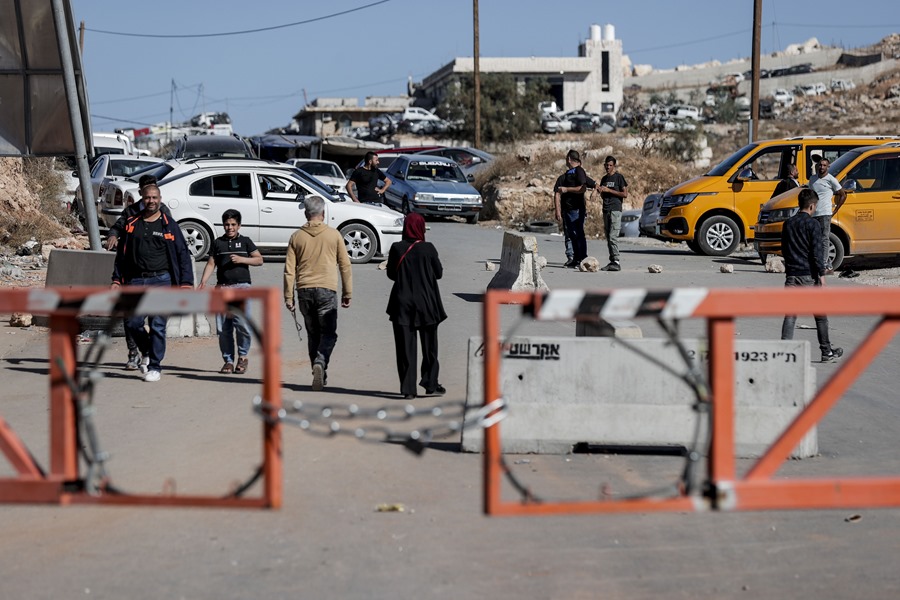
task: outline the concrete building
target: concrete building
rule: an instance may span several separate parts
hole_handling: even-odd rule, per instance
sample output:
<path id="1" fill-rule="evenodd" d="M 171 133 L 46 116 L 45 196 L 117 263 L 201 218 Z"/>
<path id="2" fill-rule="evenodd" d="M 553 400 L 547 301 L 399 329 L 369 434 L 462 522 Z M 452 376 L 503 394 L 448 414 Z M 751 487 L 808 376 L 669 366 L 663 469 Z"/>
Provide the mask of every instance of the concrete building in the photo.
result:
<path id="1" fill-rule="evenodd" d="M 296 124 L 292 129 L 298 134 L 303 135 L 323 137 L 337 135 L 348 135 L 353 128 L 368 125 L 370 119 L 382 114 L 402 112 L 410 103 L 410 98 L 406 96 L 379 96 L 366 98 L 364 104 L 360 107 L 358 98 L 317 98 L 305 106 L 293 117 Z"/>
<path id="2" fill-rule="evenodd" d="M 534 78 L 545 78 L 550 85 L 550 94 L 562 111 L 569 111 L 584 108 L 590 112 L 605 113 L 617 113 L 623 98 L 623 82 L 624 78 L 622 45 L 621 40 L 616 39 L 613 25 L 600 26 L 595 24 L 590 26 L 588 38 L 579 45 L 577 57 L 552 58 L 548 57 L 498 58 L 480 57 L 480 69 L 482 73 L 509 73 L 522 83 Z M 444 99 L 448 89 L 461 74 L 471 74 L 474 70 L 474 58 L 461 56 L 424 78 L 417 90 L 417 95 L 424 97 L 427 103 L 436 106 Z"/>

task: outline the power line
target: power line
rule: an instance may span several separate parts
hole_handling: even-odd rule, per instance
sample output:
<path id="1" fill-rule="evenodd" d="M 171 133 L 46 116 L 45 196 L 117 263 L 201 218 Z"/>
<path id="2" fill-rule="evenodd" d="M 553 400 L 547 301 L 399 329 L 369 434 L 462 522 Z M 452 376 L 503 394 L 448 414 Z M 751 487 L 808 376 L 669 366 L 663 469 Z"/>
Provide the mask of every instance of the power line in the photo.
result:
<path id="1" fill-rule="evenodd" d="M 134 100 L 141 100 L 147 98 L 169 95 L 172 90 L 168 90 L 160 92 L 142 95 L 112 100 L 97 101 L 91 102 L 92 105 L 111 104 L 111 103 L 126 102 Z M 191 84 L 193 85 L 181 86 L 184 89 L 193 89 L 202 84 Z"/>
<path id="2" fill-rule="evenodd" d="M 701 43 L 734 36 L 739 34 L 750 33 L 750 28 L 705 38 L 684 42 L 649 48 L 645 48 L 636 50 L 629 50 L 626 54 L 634 54 L 678 47 Z"/>
<path id="3" fill-rule="evenodd" d="M 317 22 L 348 14 L 366 9 L 389 2 L 391 0 L 379 0 L 369 4 L 319 17 L 291 23 L 254 29 L 228 32 L 201 34 L 157 34 L 135 33 L 123 32 L 85 28 L 88 31 L 95 33 L 130 37 L 147 38 L 203 38 L 228 36 L 249 34 L 269 31 Z"/>
<path id="4" fill-rule="evenodd" d="M 893 28 L 900 28 L 900 25 L 894 24 L 861 25 L 831 24 L 790 23 L 781 22 L 777 25 L 791 27 L 817 28 L 858 29 Z"/>

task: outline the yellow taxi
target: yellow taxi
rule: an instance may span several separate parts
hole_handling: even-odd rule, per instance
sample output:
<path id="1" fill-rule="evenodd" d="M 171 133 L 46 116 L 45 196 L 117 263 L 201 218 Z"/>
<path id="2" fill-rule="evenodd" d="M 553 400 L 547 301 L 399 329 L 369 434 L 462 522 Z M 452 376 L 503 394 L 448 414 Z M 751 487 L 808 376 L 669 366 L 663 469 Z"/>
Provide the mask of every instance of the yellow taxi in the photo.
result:
<path id="1" fill-rule="evenodd" d="M 695 253 L 716 256 L 726 256 L 734 252 L 742 241 L 752 241 L 754 236 L 753 228 L 761 205 L 769 200 L 779 181 L 788 176 L 790 165 L 795 164 L 799 172 L 799 183 L 804 186 L 814 171 L 817 156 L 828 159 L 832 164 L 845 153 L 859 147 L 900 141 L 898 136 L 805 136 L 773 140 L 756 141 L 740 149 L 704 175 L 680 184 L 667 191 L 663 197 L 657 222 L 657 234 L 673 240 L 684 240 Z"/>
<path id="2" fill-rule="evenodd" d="M 900 142 L 882 145 L 858 148 L 845 153 L 831 164 L 829 171 L 841 184 L 848 196 L 845 202 L 832 218 L 830 238 L 831 244 L 831 263 L 836 270 L 847 255 L 900 254 Z M 764 263 L 768 254 L 781 254 L 781 230 L 784 222 L 797 212 L 799 187 L 772 199 L 760 208 L 755 229 L 756 237 L 754 243 Z"/>

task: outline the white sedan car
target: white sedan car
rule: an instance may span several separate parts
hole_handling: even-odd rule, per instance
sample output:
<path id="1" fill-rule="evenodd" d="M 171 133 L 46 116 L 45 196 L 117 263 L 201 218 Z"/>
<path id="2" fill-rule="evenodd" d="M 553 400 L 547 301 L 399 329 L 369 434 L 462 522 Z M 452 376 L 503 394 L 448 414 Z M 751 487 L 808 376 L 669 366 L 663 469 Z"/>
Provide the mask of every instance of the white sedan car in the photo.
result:
<path id="1" fill-rule="evenodd" d="M 286 250 L 290 236 L 306 222 L 303 203 L 306 197 L 319 196 L 326 202 L 325 222 L 342 234 L 352 263 L 366 263 L 379 254 L 386 256 L 391 245 L 401 239 L 404 218 L 402 214 L 384 207 L 342 201 L 305 172 L 281 163 L 252 159 L 192 159 L 179 165 L 159 183 L 162 198 L 179 224 L 194 258 L 200 260 L 207 256 L 213 239 L 224 234 L 222 215 L 226 209 L 237 209 L 242 215 L 241 233 L 252 239 L 261 250 Z"/>
<path id="2" fill-rule="evenodd" d="M 90 170 L 91 184 L 95 202 L 100 210 L 101 199 L 106 187 L 112 182 L 122 180 L 136 172 L 154 164 L 162 162 L 161 158 L 116 154 L 102 154 L 97 157 L 91 165 Z M 80 186 L 75 191 L 75 201 L 73 209 L 82 221 L 85 213 Z M 72 171 L 72 176 L 78 178 L 78 171 Z M 100 213 L 98 209 L 98 221 L 103 221 Z"/>
<path id="3" fill-rule="evenodd" d="M 299 169 L 314 177 L 325 184 L 334 187 L 336 191 L 346 193 L 346 185 L 348 181 L 347 177 L 343 174 L 339 166 L 335 162 L 318 159 L 304 159 L 297 158 L 290 159 L 285 163 Z"/>

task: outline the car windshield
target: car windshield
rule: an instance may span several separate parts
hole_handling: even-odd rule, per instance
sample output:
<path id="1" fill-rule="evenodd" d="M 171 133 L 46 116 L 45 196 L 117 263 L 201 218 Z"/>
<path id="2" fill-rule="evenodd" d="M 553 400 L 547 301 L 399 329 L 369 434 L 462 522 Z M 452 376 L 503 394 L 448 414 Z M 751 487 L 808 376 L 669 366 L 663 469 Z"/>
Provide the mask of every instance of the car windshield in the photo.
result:
<path id="1" fill-rule="evenodd" d="M 129 180 L 138 183 L 141 176 L 148 175 L 154 175 L 159 182 L 168 175 L 175 167 L 165 162 L 161 163 L 149 163 L 148 166 L 139 170 L 135 171 L 130 175 Z"/>
<path id="2" fill-rule="evenodd" d="M 424 180 L 455 182 L 466 183 L 466 178 L 456 164 L 436 161 L 411 161 L 406 175 L 407 181 Z"/>
<path id="3" fill-rule="evenodd" d="M 310 187 L 318 194 L 328 200 L 333 202 L 338 201 L 330 187 L 327 187 L 320 181 L 299 168 L 296 167 L 290 170 L 296 176 L 303 182 Z"/>
<path id="4" fill-rule="evenodd" d="M 296 165 L 298 168 L 315 177 L 323 177 L 342 178 L 342 175 L 337 166 L 331 163 L 307 162 L 301 162 Z"/>
<path id="5" fill-rule="evenodd" d="M 835 177 L 842 171 L 861 154 L 861 150 L 857 149 L 845 153 L 838 158 L 833 162 L 831 164 L 829 168 L 829 173 Z"/>
<path id="6" fill-rule="evenodd" d="M 726 173 L 736 164 L 756 148 L 758 144 L 749 144 L 736 152 L 717 165 L 705 175 L 710 176 L 722 176 Z"/>

